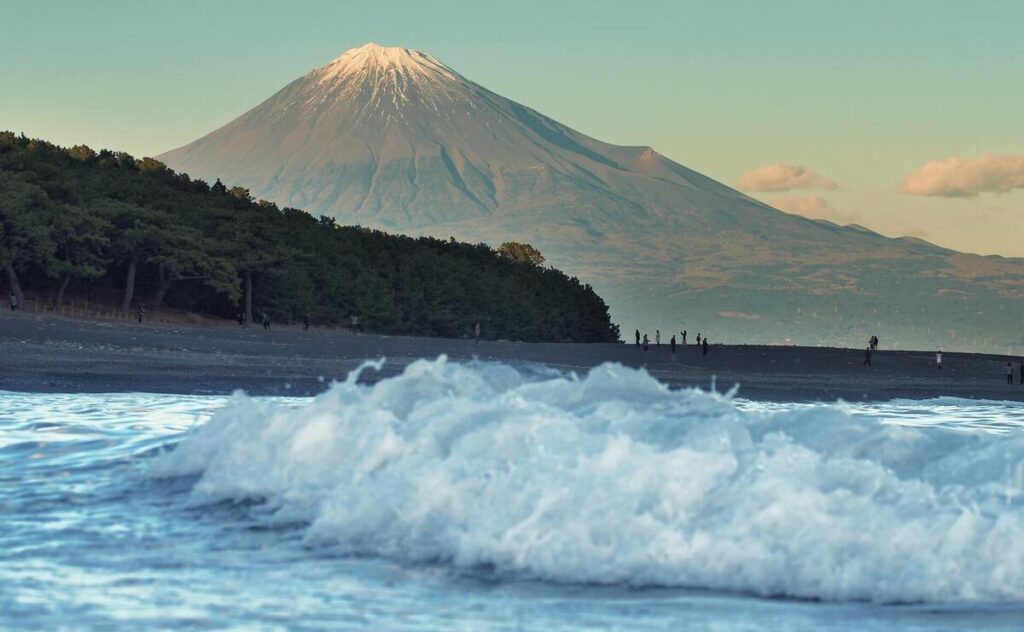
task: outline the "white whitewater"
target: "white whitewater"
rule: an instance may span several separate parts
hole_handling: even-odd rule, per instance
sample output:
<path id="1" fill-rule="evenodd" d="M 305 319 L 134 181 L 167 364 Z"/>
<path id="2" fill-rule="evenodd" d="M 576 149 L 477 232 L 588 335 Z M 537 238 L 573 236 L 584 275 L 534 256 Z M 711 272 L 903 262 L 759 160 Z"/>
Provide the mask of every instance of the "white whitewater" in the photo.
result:
<path id="1" fill-rule="evenodd" d="M 698 588 L 831 601 L 916 602 L 1021 602 L 1024 598 L 1024 434 L 1010 422 L 1004 432 L 881 423 L 878 417 L 826 406 L 762 409 L 698 391 L 671 391 L 641 371 L 606 364 L 581 377 L 542 373 L 529 375 L 500 364 L 455 364 L 442 359 L 414 363 L 401 375 L 370 386 L 357 384 L 355 375 L 310 402 L 291 406 L 239 396 L 150 465 L 151 477 L 199 476 L 191 491 L 193 506 L 228 501 L 256 501 L 255 520 L 265 525 L 302 523 L 305 541 L 353 554 L 441 564 L 473 574 L 485 569 L 505 579 L 525 578 L 557 583 Z"/>

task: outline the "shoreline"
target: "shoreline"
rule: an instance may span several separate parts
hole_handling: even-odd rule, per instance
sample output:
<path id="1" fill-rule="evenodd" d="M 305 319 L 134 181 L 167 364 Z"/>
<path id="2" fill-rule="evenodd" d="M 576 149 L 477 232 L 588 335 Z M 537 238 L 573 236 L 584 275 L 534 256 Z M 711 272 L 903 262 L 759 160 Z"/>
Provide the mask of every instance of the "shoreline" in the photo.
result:
<path id="1" fill-rule="evenodd" d="M 874 351 L 872 367 L 862 367 L 863 349 L 729 345 L 712 345 L 706 357 L 693 344 L 679 348 L 674 360 L 666 343 L 645 352 L 631 344 L 527 343 L 355 334 L 345 330 L 314 328 L 305 333 L 297 326 L 238 328 L 232 325 L 146 324 L 118 321 L 90 321 L 45 314 L 7 312 L 0 314 L 0 391 L 65 393 L 88 392 L 138 392 L 213 395 L 242 390 L 253 395 L 313 395 L 323 391 L 333 380 L 342 380 L 365 360 L 387 358 L 382 371 L 363 374 L 366 382 L 398 374 L 411 362 L 444 354 L 454 361 L 478 360 L 537 365 L 581 373 L 608 361 L 646 370 L 671 388 L 696 387 L 724 392 L 739 384 L 738 398 L 767 401 L 877 401 L 947 397 L 1024 402 L 1024 385 L 1019 384 L 1019 358 L 1013 358 L 1014 385 L 1005 384 L 1006 356 L 945 352 L 941 371 L 934 365 L 934 351 Z"/>

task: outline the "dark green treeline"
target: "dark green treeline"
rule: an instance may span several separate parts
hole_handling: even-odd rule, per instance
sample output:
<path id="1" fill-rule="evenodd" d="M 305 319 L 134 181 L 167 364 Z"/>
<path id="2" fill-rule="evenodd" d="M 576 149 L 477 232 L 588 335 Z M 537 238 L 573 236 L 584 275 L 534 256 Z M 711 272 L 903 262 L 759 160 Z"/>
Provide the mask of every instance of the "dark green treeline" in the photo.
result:
<path id="1" fill-rule="evenodd" d="M 347 323 L 350 315 L 358 315 L 362 328 L 383 333 L 463 337 L 479 322 L 484 337 L 529 341 L 605 342 L 618 340 L 618 327 L 611 323 L 606 305 L 590 286 L 553 269 L 513 255 L 523 248 L 503 248 L 503 257 L 486 245 L 391 235 L 374 230 L 336 225 L 335 220 L 253 199 L 245 189 L 206 183 L 172 171 L 158 161 L 105 150 L 97 153 L 85 146 L 66 148 L 0 131 L 0 263 L 10 291 L 20 296 L 27 287 L 59 303 L 67 293 L 115 296 L 125 311 L 141 304 L 151 308 L 164 304 L 199 313 L 233 319 L 241 312 L 267 313 L 274 321 L 295 322 L 309 315 L 315 324 Z"/>

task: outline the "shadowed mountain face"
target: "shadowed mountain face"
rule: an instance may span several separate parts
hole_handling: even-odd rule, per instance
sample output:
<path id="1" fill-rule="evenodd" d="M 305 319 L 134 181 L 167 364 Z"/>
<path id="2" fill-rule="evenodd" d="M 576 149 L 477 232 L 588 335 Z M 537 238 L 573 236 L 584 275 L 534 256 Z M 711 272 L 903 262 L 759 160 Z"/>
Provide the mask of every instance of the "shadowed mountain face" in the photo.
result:
<path id="1" fill-rule="evenodd" d="M 201 178 L 247 187 L 253 195 L 353 223 L 401 232 L 497 243 L 507 240 L 531 242 L 546 255 L 549 263 L 589 282 L 605 297 L 624 332 L 661 330 L 664 339 L 686 327 L 691 339 L 699 331 L 720 342 L 794 343 L 863 346 L 870 334 L 880 335 L 883 345 L 1004 352 L 1024 350 L 1024 260 L 961 254 L 916 240 L 887 238 L 858 227 L 841 227 L 780 212 L 664 157 L 648 147 L 616 146 L 600 142 L 475 84 L 424 52 L 369 45 L 351 51 L 289 84 L 249 112 L 195 142 L 158 157 L 171 167 Z"/>

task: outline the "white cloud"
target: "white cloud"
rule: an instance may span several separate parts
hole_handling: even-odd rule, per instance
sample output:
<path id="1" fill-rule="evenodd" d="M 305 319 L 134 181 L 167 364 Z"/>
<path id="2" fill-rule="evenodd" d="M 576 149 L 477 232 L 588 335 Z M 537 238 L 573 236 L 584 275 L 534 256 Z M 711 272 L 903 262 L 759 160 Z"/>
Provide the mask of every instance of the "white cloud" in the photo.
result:
<path id="1" fill-rule="evenodd" d="M 786 212 L 814 219 L 823 219 L 840 224 L 858 223 L 859 219 L 856 214 L 843 212 L 836 209 L 824 198 L 818 195 L 811 195 L 802 197 L 784 197 L 776 198 L 766 201 L 772 206 Z"/>
<path id="2" fill-rule="evenodd" d="M 737 188 L 747 191 L 766 192 L 786 191 L 796 189 L 813 189 L 830 190 L 838 187 L 835 181 L 821 175 L 806 167 L 781 164 L 766 164 L 758 167 L 753 170 L 743 174 L 736 183 Z"/>
<path id="3" fill-rule="evenodd" d="M 906 176 L 901 187 L 902 192 L 921 196 L 972 197 L 984 192 L 1004 193 L 1016 188 L 1024 188 L 1024 155 L 996 155 L 989 154 L 968 158 L 953 157 L 943 160 L 931 160 L 916 171 Z"/>

